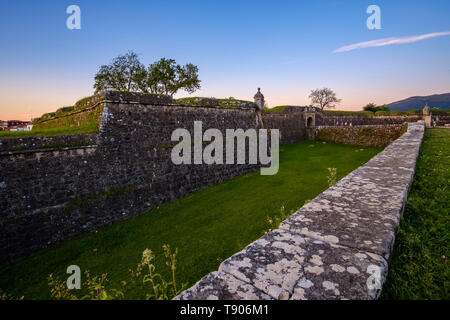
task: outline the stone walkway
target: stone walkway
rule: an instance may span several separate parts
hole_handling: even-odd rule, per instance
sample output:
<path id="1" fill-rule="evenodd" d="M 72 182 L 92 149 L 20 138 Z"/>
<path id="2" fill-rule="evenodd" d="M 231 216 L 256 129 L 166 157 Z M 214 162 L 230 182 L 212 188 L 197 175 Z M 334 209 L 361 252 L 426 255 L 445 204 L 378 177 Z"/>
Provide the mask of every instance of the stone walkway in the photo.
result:
<path id="1" fill-rule="evenodd" d="M 413 180 L 416 162 L 424 132 L 424 121 L 409 124 L 408 131 L 363 166 L 355 170 L 318 196 L 280 224 L 279 228 L 268 233 L 228 259 L 222 262 L 218 271 L 208 274 L 193 286 L 173 299 L 183 300 L 226 299 L 249 299 L 256 300 L 279 299 L 376 299 L 379 295 L 387 274 L 389 257 L 394 243 L 395 233 L 402 215 L 409 188 Z"/>

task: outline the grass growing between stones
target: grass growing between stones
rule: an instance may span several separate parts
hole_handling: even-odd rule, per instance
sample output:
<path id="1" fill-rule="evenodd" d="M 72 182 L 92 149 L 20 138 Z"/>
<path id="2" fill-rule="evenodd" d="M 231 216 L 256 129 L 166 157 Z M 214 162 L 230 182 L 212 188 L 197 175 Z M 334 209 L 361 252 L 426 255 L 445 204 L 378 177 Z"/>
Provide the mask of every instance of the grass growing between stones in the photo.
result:
<path id="1" fill-rule="evenodd" d="M 381 299 L 450 299 L 450 270 L 449 265 L 450 221 L 449 217 L 450 209 L 450 129 L 434 129 L 426 129 L 423 142 L 417 163 L 415 177 L 407 201 L 404 214 L 399 227 L 387 281 L 383 289 Z"/>
<path id="2" fill-rule="evenodd" d="M 281 215 L 280 208 L 284 206 L 285 213 L 300 207 L 307 201 L 312 199 L 328 187 L 329 168 L 337 168 L 337 179 L 341 178 L 356 168 L 362 165 L 379 152 L 382 148 L 365 148 L 362 152 L 360 147 L 305 141 L 280 147 L 280 168 L 278 174 L 273 176 L 262 176 L 259 171 L 238 177 L 215 186 L 196 192 L 138 216 L 80 237 L 26 259 L 0 269 L 0 290 L 18 297 L 23 296 L 27 299 L 46 299 L 51 296 L 47 278 L 50 273 L 67 280 L 66 268 L 70 265 L 79 265 L 82 273 L 88 269 L 91 275 L 108 274 L 110 287 L 119 289 L 121 281 L 130 279 L 129 269 L 135 269 L 141 258 L 142 253 L 146 247 L 154 251 L 156 271 L 166 279 L 170 279 L 171 275 L 165 264 L 163 245 L 168 243 L 173 249 L 178 248 L 176 276 L 178 283 L 192 285 L 209 272 L 216 270 L 221 262 L 264 234 L 270 227 L 266 218 Z M 145 298 L 147 292 L 139 286 L 127 291 L 126 298 L 139 299 Z"/>

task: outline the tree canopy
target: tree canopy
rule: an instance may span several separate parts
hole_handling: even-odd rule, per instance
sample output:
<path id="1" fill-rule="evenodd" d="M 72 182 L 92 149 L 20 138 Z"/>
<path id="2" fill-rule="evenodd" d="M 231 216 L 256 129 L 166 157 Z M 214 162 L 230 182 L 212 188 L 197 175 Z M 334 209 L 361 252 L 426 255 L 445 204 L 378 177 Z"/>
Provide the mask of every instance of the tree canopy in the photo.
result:
<path id="1" fill-rule="evenodd" d="M 363 107 L 364 112 L 365 111 L 373 112 L 374 114 L 378 111 L 390 111 L 388 107 L 384 105 L 382 106 L 377 106 L 373 103 L 370 103 Z"/>
<path id="2" fill-rule="evenodd" d="M 330 109 L 334 108 L 337 103 L 341 102 L 341 99 L 338 99 L 335 92 L 332 90 L 328 88 L 324 88 L 322 89 L 318 89 L 312 90 L 310 96 L 309 94 L 309 98 L 311 98 L 311 104 L 314 106 L 319 107 L 322 111 L 327 108 Z"/>
<path id="3" fill-rule="evenodd" d="M 145 66 L 140 62 L 136 53 L 131 51 L 124 55 L 120 55 L 113 59 L 111 63 L 107 65 L 102 65 L 95 76 L 94 88 L 96 93 L 99 91 L 106 89 L 112 89 L 129 92 L 130 91 L 135 91 L 139 89 L 136 83 L 136 76 Z"/>
<path id="4" fill-rule="evenodd" d="M 198 67 L 190 63 L 183 66 L 177 64 L 175 60 L 163 58 L 148 66 L 148 69 L 140 62 L 136 53 L 131 51 L 124 55 L 120 55 L 112 60 L 110 64 L 101 66 L 95 77 L 94 87 L 96 92 L 107 89 L 113 89 L 128 92 L 132 91 L 137 92 L 173 95 L 179 90 L 183 90 L 192 93 L 201 87 L 198 75 Z"/>

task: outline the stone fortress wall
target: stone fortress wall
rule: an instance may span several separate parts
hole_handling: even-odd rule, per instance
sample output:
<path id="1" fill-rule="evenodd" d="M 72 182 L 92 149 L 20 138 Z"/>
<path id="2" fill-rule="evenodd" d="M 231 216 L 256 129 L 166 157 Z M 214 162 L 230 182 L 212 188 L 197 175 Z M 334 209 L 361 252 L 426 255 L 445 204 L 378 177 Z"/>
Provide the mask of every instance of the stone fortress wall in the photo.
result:
<path id="1" fill-rule="evenodd" d="M 328 115 L 308 107 L 286 109 L 280 112 L 257 110 L 253 107 L 242 107 L 230 108 L 210 106 L 174 105 L 171 97 L 106 91 L 94 97 L 94 107 L 77 109 L 77 117 L 83 118 L 83 113 L 101 111 L 100 129 L 98 134 L 7 139 L 0 139 L 0 265 L 6 264 L 77 236 L 128 218 L 203 188 L 208 187 L 239 175 L 257 170 L 260 166 L 250 164 L 230 165 L 204 164 L 174 165 L 170 159 L 172 147 L 171 134 L 176 128 L 187 128 L 193 137 L 193 121 L 203 121 L 203 131 L 209 128 L 217 128 L 225 135 L 225 129 L 271 128 L 280 130 L 281 143 L 290 143 L 314 137 L 314 126 L 325 125 Z M 53 120 L 63 121 L 65 116 Z M 92 101 L 86 101 L 86 105 L 92 105 Z"/>
<path id="2" fill-rule="evenodd" d="M 332 112 L 328 113 L 327 111 L 324 115 L 322 125 L 327 126 L 334 126 L 338 123 L 348 123 L 352 122 L 352 126 L 363 125 L 396 125 L 408 122 L 415 122 L 424 118 L 420 115 L 411 115 L 381 116 L 374 116 L 363 114 L 341 114 Z"/>
<path id="3" fill-rule="evenodd" d="M 407 123 L 403 123 L 401 124 L 379 125 L 363 125 L 342 127 L 338 126 L 316 126 L 310 135 L 314 138 L 314 139 L 333 143 L 372 147 L 386 147 L 396 139 L 402 135 L 407 129 Z"/>
<path id="4" fill-rule="evenodd" d="M 261 128 L 263 122 L 269 123 L 270 127 L 280 129 L 282 144 L 306 139 L 306 132 L 300 112 L 289 114 L 269 114 L 256 112 L 254 108 L 203 107 L 186 105 L 174 105 L 167 96 L 142 95 L 113 92 L 104 92 L 94 98 L 97 107 L 102 110 L 99 134 L 0 139 L 0 265 L 12 262 L 53 245 L 70 239 L 79 234 L 90 232 L 156 207 L 163 203 L 182 197 L 192 192 L 258 169 L 259 165 L 249 164 L 224 165 L 210 164 L 174 165 L 170 158 L 172 147 L 177 143 L 171 141 L 171 133 L 178 128 L 187 128 L 193 137 L 194 121 L 203 121 L 203 131 L 209 128 L 218 128 L 225 138 L 225 129 L 239 129 Z M 53 121 L 62 121 L 58 117 Z"/>

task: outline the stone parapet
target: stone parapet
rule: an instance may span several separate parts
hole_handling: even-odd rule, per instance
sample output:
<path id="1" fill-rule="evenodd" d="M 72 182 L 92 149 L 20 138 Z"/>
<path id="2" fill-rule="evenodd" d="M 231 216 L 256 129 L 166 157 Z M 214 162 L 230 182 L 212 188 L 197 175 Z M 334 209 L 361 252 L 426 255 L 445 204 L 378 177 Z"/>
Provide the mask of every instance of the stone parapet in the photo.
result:
<path id="1" fill-rule="evenodd" d="M 40 136 L 17 138 L 0 138 L 0 154 L 4 152 L 25 151 L 53 148 L 75 147 L 96 145 L 97 141 L 97 134 L 80 134 L 76 135 Z"/>
<path id="2" fill-rule="evenodd" d="M 173 299 L 179 300 L 229 299 L 375 299 L 379 296 L 387 274 L 389 260 L 395 237 L 395 233 L 402 215 L 408 192 L 414 176 L 416 162 L 424 132 L 424 121 L 408 124 L 408 131 L 364 165 L 352 172 L 304 206 L 280 224 L 279 229 L 271 231 L 221 263 L 218 272 L 211 273 Z"/>
<path id="3" fill-rule="evenodd" d="M 407 128 L 407 123 L 402 124 L 380 125 L 341 126 L 316 126 L 313 130 L 313 138 L 327 142 L 372 147 L 385 147 L 404 133 Z"/>

